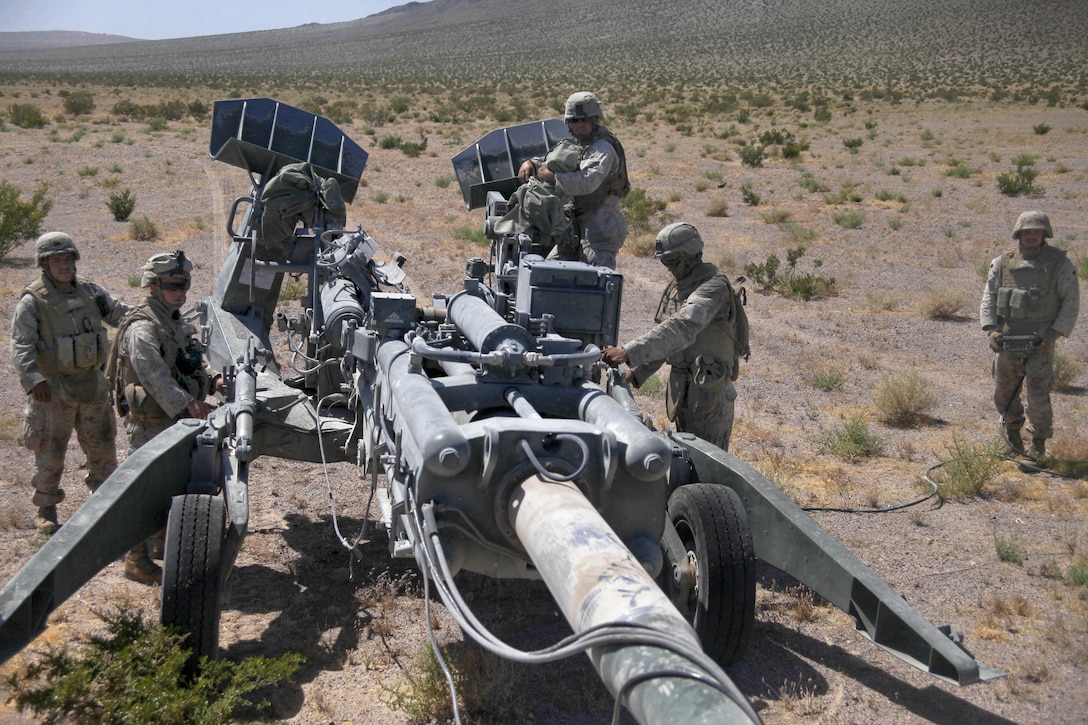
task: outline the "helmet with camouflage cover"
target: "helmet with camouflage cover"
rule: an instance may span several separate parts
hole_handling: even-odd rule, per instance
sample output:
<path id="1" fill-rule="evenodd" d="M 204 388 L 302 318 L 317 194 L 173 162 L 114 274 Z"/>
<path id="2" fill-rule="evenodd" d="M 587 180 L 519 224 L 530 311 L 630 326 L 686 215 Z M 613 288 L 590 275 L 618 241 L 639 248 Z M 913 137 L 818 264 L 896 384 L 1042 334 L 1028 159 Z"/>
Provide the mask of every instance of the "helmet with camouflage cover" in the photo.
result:
<path id="1" fill-rule="evenodd" d="M 603 120 L 604 116 L 599 100 L 596 95 L 590 92 L 576 92 L 569 96 L 565 105 L 564 120 L 568 121 L 593 117 Z"/>
<path id="2" fill-rule="evenodd" d="M 183 277 L 191 280 L 192 263 L 186 256 L 182 249 L 171 253 L 159 253 L 149 258 L 142 268 L 141 287 L 145 288 L 150 287 L 151 283 L 163 278 L 174 277 Z"/>
<path id="3" fill-rule="evenodd" d="M 73 240 L 68 234 L 61 232 L 49 232 L 40 236 L 36 242 L 36 261 L 40 266 L 50 256 L 67 253 L 73 254 L 76 261 L 80 260 L 80 254 Z"/>
<path id="4" fill-rule="evenodd" d="M 1014 226 L 1012 234 L 1012 239 L 1019 240 L 1021 230 L 1039 229 L 1044 231 L 1044 239 L 1051 238 L 1053 234 L 1050 222 L 1048 216 L 1044 213 L 1040 211 L 1027 211 L 1020 214 Z"/>
<path id="5" fill-rule="evenodd" d="M 696 228 L 690 224 L 682 222 L 677 222 L 664 227 L 658 234 L 655 240 L 655 257 L 660 258 L 670 253 L 700 254 L 703 249 L 703 242 Z"/>

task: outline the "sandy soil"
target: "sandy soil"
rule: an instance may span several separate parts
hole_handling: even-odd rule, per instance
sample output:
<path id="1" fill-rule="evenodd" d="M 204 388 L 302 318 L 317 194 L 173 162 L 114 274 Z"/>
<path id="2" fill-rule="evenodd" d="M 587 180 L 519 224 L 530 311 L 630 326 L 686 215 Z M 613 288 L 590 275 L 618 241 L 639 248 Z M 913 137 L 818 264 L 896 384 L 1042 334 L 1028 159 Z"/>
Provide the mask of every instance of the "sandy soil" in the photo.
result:
<path id="1" fill-rule="evenodd" d="M 680 136 L 664 126 L 613 129 L 625 140 L 635 186 L 668 203 L 668 218 L 694 222 L 708 241 L 708 256 L 732 274 L 798 243 L 786 227 L 765 220 L 774 209 L 813 233 L 799 268 L 836 278 L 838 294 L 804 303 L 748 288 L 753 354 L 741 377 L 733 452 L 756 466 L 802 505 L 870 509 L 915 500 L 923 472 L 958 441 L 982 446 L 996 440 L 998 419 L 989 401 L 989 355 L 976 318 L 982 268 L 997 252 L 1010 248 L 1009 231 L 1017 212 L 1037 206 L 1051 214 L 1059 242 L 1079 261 L 1088 233 L 1084 191 L 1088 170 L 1087 117 L 1083 110 L 940 103 L 871 106 L 857 103 L 852 113 L 838 108 L 830 124 L 800 129 L 792 112 L 754 118 L 761 128 L 789 128 L 811 142 L 798 167 L 774 158 L 757 170 L 741 166 L 733 143 L 712 138 L 729 122 L 710 121 L 695 137 Z M 894 659 L 852 631 L 852 620 L 769 568 L 761 578 L 756 629 L 746 659 L 728 671 L 768 723 L 914 723 L 1081 722 L 1088 705 L 1083 672 L 1088 663 L 1088 591 L 1052 576 L 1088 553 L 1088 486 L 1084 481 L 1023 473 L 1008 464 L 981 497 L 881 514 L 814 513 L 813 517 L 936 624 L 952 624 L 979 660 L 1010 673 L 1006 678 L 965 688 L 947 685 Z M 308 658 L 294 685 L 270 693 L 275 720 L 296 723 L 394 723 L 411 721 L 394 695 L 417 688 L 427 640 L 423 584 L 413 568 L 388 558 L 384 533 L 372 533 L 355 562 L 338 543 L 329 506 L 330 491 L 340 531 L 350 539 L 375 512 L 365 512 L 367 485 L 350 466 L 334 466 L 326 482 L 321 466 L 261 458 L 253 468 L 251 526 L 221 626 L 224 657 L 301 651 Z M 128 279 L 153 252 L 183 248 L 200 263 L 192 296 L 208 293 L 228 242 L 225 215 L 233 198 L 249 190 L 244 172 L 207 159 L 205 126 L 179 123 L 153 134 L 139 124 L 102 124 L 100 118 L 81 121 L 87 134 L 66 143 L 76 126 L 0 132 L 0 177 L 29 190 L 45 180 L 56 203 L 44 226 L 71 232 L 84 254 L 78 269 L 130 303 L 141 298 Z M 435 181 L 452 175 L 449 158 L 489 128 L 460 129 L 456 139 L 424 126 L 432 155 L 414 159 L 375 146 L 358 127 L 345 129 L 372 152 L 365 186 L 348 213 L 380 242 L 383 254 L 406 253 L 411 285 L 420 298 L 458 288 L 464 258 L 483 252 L 455 236 L 456 228 L 482 226 L 482 211 L 464 211 L 455 182 L 444 188 Z M 500 689 L 476 721 L 558 723 L 610 721 L 612 701 L 584 658 L 545 669 L 479 664 L 476 680 Z M 31 455 L 17 445 L 24 401 L 9 359 L 0 359 L 0 540 L 7 551 L 0 578 L 7 581 L 39 546 L 30 498 Z M 541 584 L 463 577 L 467 595 L 497 632 L 531 648 L 560 638 L 567 628 Z M 91 608 L 105 603 L 142 608 L 155 617 L 158 591 L 125 580 L 115 562 L 58 609 L 40 643 L 65 641 L 95 626 Z M 877 422 L 871 394 L 885 376 L 912 369 L 924 376 L 940 399 L 929 423 L 914 429 L 892 429 Z M 646 330 L 666 273 L 654 261 L 626 253 L 619 259 L 626 286 L 621 338 Z M 883 455 L 857 463 L 819 452 L 816 437 L 858 414 L 886 441 Z M 1088 398 L 1078 386 L 1055 396 L 1057 431 L 1052 450 L 1073 458 L 1088 450 Z M 137 196 L 136 216 L 147 214 L 163 233 L 159 242 L 133 242 L 104 206 L 109 192 L 127 187 Z M 1042 199 L 1010 199 L 997 193 L 995 181 L 1021 152 L 1037 155 Z M 35 274 L 28 243 L 0 262 L 0 312 L 9 320 L 18 292 Z M 73 440 L 65 474 L 65 520 L 88 495 L 80 483 L 82 456 Z M 832 204 L 799 184 L 805 170 L 828 185 L 828 194 L 854 183 L 863 201 Z M 922 313 L 928 295 L 961 294 L 960 314 L 939 322 Z M 442 643 L 460 643 L 461 633 L 435 600 L 429 616 Z M 1027 557 L 1020 566 L 999 561 L 994 534 L 1020 541 Z M 1062 347 L 1081 363 L 1088 357 L 1083 324 Z M 823 392 L 811 380 L 828 369 L 843 375 L 842 389 Z M 860 229 L 839 228 L 831 214 L 849 210 L 865 214 Z M 34 722 L 7 703 L 0 708 L 3 722 Z M 946 175 L 952 158 L 973 170 L 967 179 Z M 758 208 L 742 203 L 743 183 L 762 195 Z M 649 395 L 642 402 L 663 424 L 661 398 Z M 842 138 L 866 137 L 857 155 L 847 152 Z M 728 216 L 705 215 L 719 197 L 728 203 Z M 8 673 L 24 662 L 25 653 L 3 666 Z M 1045 136 L 1031 131 L 1041 121 L 1053 127 Z"/>

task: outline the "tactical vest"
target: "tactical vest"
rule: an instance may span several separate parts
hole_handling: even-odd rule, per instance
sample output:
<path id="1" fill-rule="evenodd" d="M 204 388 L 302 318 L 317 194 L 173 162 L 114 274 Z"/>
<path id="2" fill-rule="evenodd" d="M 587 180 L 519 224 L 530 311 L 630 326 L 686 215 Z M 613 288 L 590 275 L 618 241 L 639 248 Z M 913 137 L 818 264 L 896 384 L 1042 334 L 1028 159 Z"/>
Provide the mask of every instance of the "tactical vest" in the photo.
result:
<path id="1" fill-rule="evenodd" d="M 620 162 L 616 171 L 595 190 L 588 195 L 575 197 L 573 201 L 573 206 L 576 214 L 582 214 L 590 212 L 600 207 L 608 196 L 615 196 L 622 199 L 629 193 L 631 187 L 628 175 L 625 152 L 619 140 L 605 126 L 598 126 L 586 143 L 582 151 L 582 160 L 587 155 L 594 141 L 600 138 L 607 140 L 616 151 Z"/>
<path id="2" fill-rule="evenodd" d="M 116 341 L 110 353 L 106 373 L 111 383 L 118 414 L 138 423 L 161 423 L 173 420 L 145 389 L 131 364 L 120 349 L 129 328 L 137 321 L 144 321 L 153 323 L 161 355 L 170 369 L 173 379 L 194 398 L 203 399 L 208 393 L 209 379 L 202 366 L 185 365 L 196 369 L 180 370 L 179 361 L 187 355 L 191 337 L 186 327 L 169 317 L 165 309 L 159 309 L 150 302 L 136 307 L 126 314 L 119 324 Z"/>
<path id="3" fill-rule="evenodd" d="M 103 320 L 108 311 L 103 309 L 105 302 L 95 297 L 89 284 L 76 278 L 74 282 L 74 294 L 67 294 L 39 279 L 27 286 L 23 292 L 36 300 L 40 321 L 39 338 L 37 344 L 37 365 L 43 375 L 72 375 L 92 370 L 106 362 L 109 348 L 109 341 L 103 326 Z"/>
<path id="4" fill-rule="evenodd" d="M 1036 259 L 1026 261 L 1018 251 L 1002 255 L 997 281 L 998 285 L 995 308 L 1003 334 L 1010 335 L 1040 334 L 1058 314 L 1061 304 L 1057 286 L 1058 275 L 1066 260 L 1066 252 L 1046 244 Z"/>
<path id="5" fill-rule="evenodd" d="M 682 280 L 670 282 L 662 296 L 655 319 L 656 324 L 662 322 L 674 315 L 693 292 L 701 288 L 706 288 L 707 296 L 725 298 L 727 303 L 721 305 L 712 321 L 698 334 L 692 345 L 667 356 L 666 361 L 678 372 L 699 374 L 697 359 L 705 361 L 719 359 L 724 367 L 724 374 L 731 380 L 736 380 L 739 375 L 739 358 L 748 358 L 749 352 L 747 316 L 726 275 L 718 272 L 712 264 L 704 263 Z"/>

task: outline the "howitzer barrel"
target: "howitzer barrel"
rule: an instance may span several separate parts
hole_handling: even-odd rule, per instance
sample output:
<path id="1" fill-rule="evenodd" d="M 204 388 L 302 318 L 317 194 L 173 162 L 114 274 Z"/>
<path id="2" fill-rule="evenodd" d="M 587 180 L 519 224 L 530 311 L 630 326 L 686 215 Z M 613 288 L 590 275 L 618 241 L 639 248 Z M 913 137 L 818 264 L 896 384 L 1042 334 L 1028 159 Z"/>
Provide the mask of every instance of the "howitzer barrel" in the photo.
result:
<path id="1" fill-rule="evenodd" d="M 513 352 L 533 351 L 536 341 L 529 332 L 520 326 L 509 323 L 484 300 L 465 291 L 451 297 L 447 304 L 447 316 L 478 351 L 486 353 L 501 349 L 509 349 Z"/>
<path id="2" fill-rule="evenodd" d="M 638 637 L 595 646 L 589 650 L 590 658 L 609 690 L 624 697 L 628 708 L 640 723 L 748 723 L 761 721 L 742 694 L 713 662 L 703 658 L 696 633 L 574 484 L 550 482 L 534 476 L 515 488 L 509 504 L 509 514 L 517 535 L 573 629 L 578 632 L 608 625 L 632 627 L 627 631 L 660 633 L 660 642 L 651 637 Z M 684 656 L 677 651 L 697 653 L 696 657 Z"/>
<path id="3" fill-rule="evenodd" d="M 380 344 L 378 351 L 378 365 L 385 373 L 386 386 L 383 395 L 390 395 L 394 404 L 387 407 L 395 417 L 394 424 L 404 436 L 404 443 L 414 446 L 423 464 L 433 473 L 444 476 L 450 476 L 461 472 L 468 464 L 470 451 L 467 439 L 427 377 L 411 364 L 408 345 L 398 340 L 391 340 Z"/>

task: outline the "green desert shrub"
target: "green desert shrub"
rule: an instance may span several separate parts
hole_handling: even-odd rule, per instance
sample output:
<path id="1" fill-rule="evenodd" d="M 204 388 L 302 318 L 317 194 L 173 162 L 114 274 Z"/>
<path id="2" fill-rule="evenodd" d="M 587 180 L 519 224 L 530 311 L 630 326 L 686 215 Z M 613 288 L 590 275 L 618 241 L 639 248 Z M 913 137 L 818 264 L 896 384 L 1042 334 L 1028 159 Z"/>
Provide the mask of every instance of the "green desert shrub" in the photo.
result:
<path id="1" fill-rule="evenodd" d="M 26 202 L 21 199 L 21 191 L 19 187 L 6 181 L 0 181 L 0 259 L 4 258 L 14 247 L 29 239 L 37 237 L 40 233 L 42 221 L 52 208 L 53 201 L 47 195 L 48 186 L 42 183 Z"/>
<path id="2" fill-rule="evenodd" d="M 845 385 L 846 377 L 842 370 L 838 368 L 829 366 L 820 368 L 812 372 L 809 379 L 811 384 L 818 389 L 825 392 L 830 392 L 842 390 Z"/>
<path id="3" fill-rule="evenodd" d="M 90 91 L 82 90 L 68 92 L 64 96 L 63 105 L 65 112 L 73 116 L 85 115 L 93 112 L 96 107 L 94 96 Z"/>
<path id="4" fill-rule="evenodd" d="M 1019 537 L 1015 535 L 1005 535 L 997 531 L 996 526 L 993 534 L 996 553 L 1000 561 L 1018 565 L 1022 563 L 1026 557 L 1025 548 Z"/>
<path id="5" fill-rule="evenodd" d="M 25 668 L 7 678 L 16 708 L 35 712 L 47 723 L 71 722 L 80 724 L 115 723 L 181 725 L 215 725 L 234 722 L 237 714 L 267 707 L 267 702 L 252 702 L 248 696 L 255 691 L 290 681 L 304 660 L 300 654 L 289 653 L 278 658 L 248 657 L 239 662 L 203 660 L 195 677 L 188 674 L 189 651 L 183 646 L 183 636 L 159 625 L 145 623 L 137 612 L 121 610 L 114 612 L 95 612 L 105 624 L 106 633 L 85 636 L 74 642 L 51 647 Z"/>
<path id="6" fill-rule="evenodd" d="M 128 188 L 121 192 L 110 193 L 107 203 L 107 206 L 111 213 L 115 221 L 123 222 L 128 220 L 136 204 L 136 200 Z"/>
<path id="7" fill-rule="evenodd" d="M 930 419 L 929 413 L 937 404 L 937 397 L 930 383 L 914 370 L 890 375 L 880 382 L 874 392 L 874 402 L 879 420 L 888 425 L 901 428 L 916 427 Z"/>
<path id="8" fill-rule="evenodd" d="M 621 208 L 624 214 L 629 229 L 634 232 L 647 232 L 664 225 L 658 222 L 664 222 L 663 213 L 667 206 L 667 202 L 653 198 L 642 188 L 633 188 L 621 202 Z"/>
<path id="9" fill-rule="evenodd" d="M 833 213 L 833 219 L 838 226 L 847 229 L 856 229 L 861 227 L 865 220 L 864 213 L 853 211 L 849 212 Z"/>
<path id="10" fill-rule="evenodd" d="M 1028 154 L 1021 154 L 1013 159 L 1016 168 L 1012 171 L 1000 174 L 997 178 L 997 185 L 1000 192 L 1007 196 L 1036 195 L 1040 194 L 1042 190 L 1034 184 L 1039 172 L 1034 166 L 1035 158 Z"/>
<path id="11" fill-rule="evenodd" d="M 772 253 L 761 263 L 749 263 L 744 267 L 746 276 L 763 289 L 779 291 L 793 299 L 807 301 L 818 295 L 832 294 L 835 289 L 835 278 L 822 277 L 814 272 L 800 272 L 796 267 L 805 253 L 805 245 L 798 245 L 787 250 L 785 269 L 777 255 Z M 814 259 L 813 264 L 814 269 L 821 269 L 823 262 L 819 259 Z"/>
<path id="12" fill-rule="evenodd" d="M 854 461 L 880 455 L 883 450 L 883 440 L 877 435 L 871 432 L 861 415 L 856 415 L 842 421 L 841 425 L 826 432 L 816 437 L 815 441 L 819 452 L 839 456 L 848 460 Z"/>
<path id="13" fill-rule="evenodd" d="M 43 128 L 46 124 L 46 120 L 43 114 L 39 108 L 32 104 L 12 104 L 8 110 L 8 115 L 13 125 L 23 128 L 32 129 L 38 129 Z"/>
<path id="14" fill-rule="evenodd" d="M 764 147 L 761 145 L 749 145 L 741 148 L 740 153 L 741 160 L 743 165 L 751 167 L 762 167 L 764 158 Z"/>
<path id="15" fill-rule="evenodd" d="M 937 486 L 940 497 L 946 499 L 961 499 L 979 495 L 987 484 L 995 477 L 1000 467 L 1001 459 L 998 455 L 999 449 L 1004 446 L 998 441 L 989 445 L 977 445 L 963 440 L 954 432 L 951 443 L 947 445 L 945 453 L 938 455 L 940 467 L 934 471 L 933 479 Z"/>

